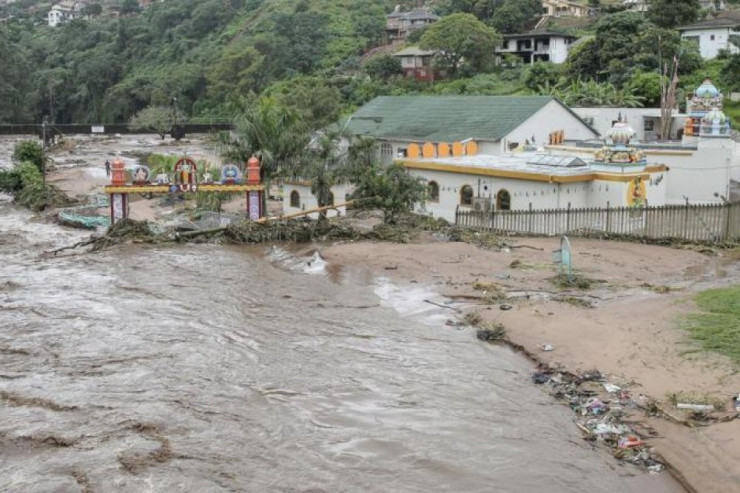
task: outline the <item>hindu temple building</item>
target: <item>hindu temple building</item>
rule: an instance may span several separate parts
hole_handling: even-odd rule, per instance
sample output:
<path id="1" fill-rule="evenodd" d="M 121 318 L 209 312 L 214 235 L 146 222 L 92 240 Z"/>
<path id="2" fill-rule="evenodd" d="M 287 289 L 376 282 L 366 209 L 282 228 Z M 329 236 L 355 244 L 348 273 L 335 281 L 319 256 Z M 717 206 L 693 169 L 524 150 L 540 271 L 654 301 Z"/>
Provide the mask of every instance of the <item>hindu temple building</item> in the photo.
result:
<path id="1" fill-rule="evenodd" d="M 640 151 L 648 163 L 661 163 L 667 167 L 665 204 L 669 205 L 690 204 L 721 204 L 733 199 L 733 189 L 737 189 L 740 181 L 740 148 L 732 137 L 731 121 L 723 110 L 723 94 L 709 79 L 705 79 L 686 102 L 686 113 L 682 128 L 674 140 L 642 142 L 633 141 L 632 145 Z M 592 141 L 581 141 L 546 147 L 551 152 L 561 154 L 565 153 L 586 156 L 597 152 L 598 145 Z M 620 109 L 613 109 L 616 118 Z"/>
<path id="2" fill-rule="evenodd" d="M 453 221 L 457 210 L 475 210 L 483 212 L 494 210 L 528 210 L 581 208 L 632 207 L 665 204 L 666 166 L 648 163 L 642 151 L 631 145 L 634 131 L 627 122 L 618 121 L 606 136 L 601 147 L 590 155 L 559 154 L 546 152 L 542 147 L 526 146 L 516 151 L 499 155 L 479 154 L 475 146 L 467 146 L 464 153 L 459 155 L 446 154 L 445 147 L 409 145 L 407 156 L 396 161 L 408 169 L 410 174 L 421 178 L 427 183 L 428 195 L 426 202 L 418 207 L 420 212 Z"/>

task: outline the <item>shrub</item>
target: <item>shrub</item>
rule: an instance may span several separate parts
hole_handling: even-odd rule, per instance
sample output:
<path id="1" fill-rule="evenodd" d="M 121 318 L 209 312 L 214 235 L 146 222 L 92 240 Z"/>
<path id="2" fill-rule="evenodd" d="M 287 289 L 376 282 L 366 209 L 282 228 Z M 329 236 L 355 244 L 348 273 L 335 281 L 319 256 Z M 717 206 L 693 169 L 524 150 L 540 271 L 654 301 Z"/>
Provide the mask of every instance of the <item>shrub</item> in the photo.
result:
<path id="1" fill-rule="evenodd" d="M 40 173 L 43 168 L 43 161 L 44 159 L 42 146 L 38 142 L 28 140 L 17 143 L 14 149 L 12 158 L 15 163 L 22 163 L 29 162 L 36 166 L 36 167 Z"/>

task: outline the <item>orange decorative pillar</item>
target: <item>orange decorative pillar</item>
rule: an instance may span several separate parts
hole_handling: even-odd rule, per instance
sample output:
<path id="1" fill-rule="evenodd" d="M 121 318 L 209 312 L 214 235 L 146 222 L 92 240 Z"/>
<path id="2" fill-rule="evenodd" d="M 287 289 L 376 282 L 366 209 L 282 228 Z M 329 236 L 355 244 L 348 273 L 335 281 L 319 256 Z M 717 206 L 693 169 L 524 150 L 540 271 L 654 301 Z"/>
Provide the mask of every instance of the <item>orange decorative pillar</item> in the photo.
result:
<path id="1" fill-rule="evenodd" d="M 263 214 L 262 206 L 263 202 L 262 198 L 263 191 L 247 191 L 247 214 L 250 220 L 257 220 L 264 215 Z M 248 161 L 246 166 L 247 182 L 248 185 L 259 185 L 261 182 L 261 168 L 260 161 L 256 156 L 252 156 Z"/>
<path id="2" fill-rule="evenodd" d="M 111 185 L 116 186 L 122 186 L 126 184 L 125 165 L 123 161 L 119 159 L 117 159 L 112 162 L 111 167 Z"/>
<path id="3" fill-rule="evenodd" d="M 110 221 L 112 225 L 128 216 L 128 193 L 112 193 L 110 197 Z M 115 187 L 122 187 L 126 185 L 125 163 L 121 160 L 116 158 L 111 165 L 111 185 Z"/>

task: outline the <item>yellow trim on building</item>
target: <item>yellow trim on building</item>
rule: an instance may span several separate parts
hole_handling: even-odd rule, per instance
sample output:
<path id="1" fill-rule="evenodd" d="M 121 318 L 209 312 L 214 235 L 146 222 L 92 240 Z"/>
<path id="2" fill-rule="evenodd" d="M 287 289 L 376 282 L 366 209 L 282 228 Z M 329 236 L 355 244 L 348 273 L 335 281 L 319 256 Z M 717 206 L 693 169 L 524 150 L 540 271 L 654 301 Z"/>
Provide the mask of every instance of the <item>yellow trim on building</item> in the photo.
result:
<path id="1" fill-rule="evenodd" d="M 644 153 L 648 155 L 654 155 L 677 156 L 690 156 L 694 154 L 694 151 L 690 150 L 651 150 L 643 149 Z"/>
<path id="2" fill-rule="evenodd" d="M 516 179 L 531 181 L 551 183 L 571 183 L 597 180 L 617 182 L 629 182 L 638 177 L 645 179 L 649 179 L 650 172 L 665 171 L 665 166 L 661 165 L 640 172 L 625 174 L 618 174 L 594 172 L 577 175 L 558 176 L 524 172 L 503 170 L 492 168 L 485 168 L 476 166 L 454 165 L 443 163 L 408 161 L 396 161 L 406 168 L 453 173 Z"/>
<path id="3" fill-rule="evenodd" d="M 654 155 L 658 156 L 662 155 L 667 156 L 690 156 L 694 154 L 694 150 L 684 150 L 668 149 L 664 150 L 656 149 L 640 149 L 645 155 Z M 600 149 L 592 148 L 586 148 L 574 146 L 562 145 L 545 145 L 544 148 L 548 150 L 552 150 L 572 152 L 593 154 Z"/>

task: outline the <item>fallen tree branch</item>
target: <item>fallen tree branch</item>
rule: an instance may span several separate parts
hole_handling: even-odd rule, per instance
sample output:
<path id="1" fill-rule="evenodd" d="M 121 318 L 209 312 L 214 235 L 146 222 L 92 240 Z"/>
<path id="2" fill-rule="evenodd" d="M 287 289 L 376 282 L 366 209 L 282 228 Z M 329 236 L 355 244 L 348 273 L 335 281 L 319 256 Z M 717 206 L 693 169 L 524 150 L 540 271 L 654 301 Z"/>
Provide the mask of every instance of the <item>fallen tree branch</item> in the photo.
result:
<path id="1" fill-rule="evenodd" d="M 67 250 L 71 250 L 75 249 L 79 247 L 87 246 L 95 243 L 99 241 L 105 237 L 94 237 L 94 238 L 76 243 L 70 246 L 63 247 L 49 252 L 44 252 L 46 253 L 56 255 L 61 252 Z"/>
<path id="2" fill-rule="evenodd" d="M 443 308 L 450 309 L 456 312 L 460 313 L 462 311 L 454 307 L 452 307 L 434 302 L 430 300 L 425 299 L 424 301 L 430 304 Z"/>

